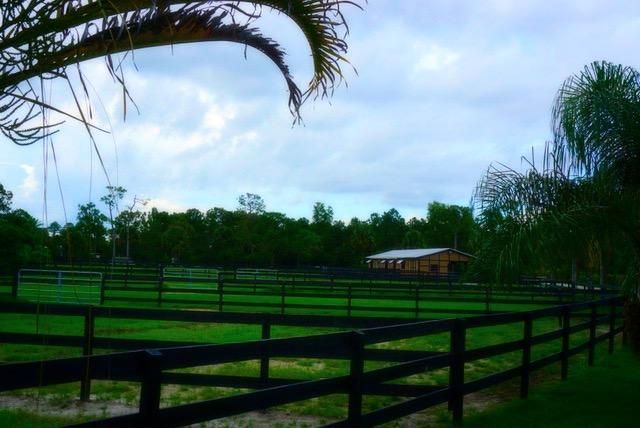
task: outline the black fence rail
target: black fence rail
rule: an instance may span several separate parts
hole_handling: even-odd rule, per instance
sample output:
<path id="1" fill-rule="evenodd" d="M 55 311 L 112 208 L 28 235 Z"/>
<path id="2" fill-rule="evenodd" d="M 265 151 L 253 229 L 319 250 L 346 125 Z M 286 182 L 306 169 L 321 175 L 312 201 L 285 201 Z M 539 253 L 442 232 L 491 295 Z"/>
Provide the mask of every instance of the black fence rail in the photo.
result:
<path id="1" fill-rule="evenodd" d="M 206 308 L 221 311 L 256 311 L 286 313 L 308 311 L 350 316 L 384 312 L 391 317 L 431 318 L 444 315 L 476 315 L 512 310 L 498 305 L 555 305 L 608 296 L 610 291 L 564 284 L 543 284 L 507 287 L 494 287 L 481 284 L 455 283 L 448 278 L 404 275 L 386 276 L 382 275 L 354 276 L 338 276 L 321 272 L 262 270 L 218 271 L 206 268 L 171 269 L 122 267 L 101 273 L 100 303 Z M 13 295 L 18 296 L 19 280 L 13 284 Z M 52 280 L 44 276 L 35 282 Z"/>
<path id="2" fill-rule="evenodd" d="M 464 396 L 511 379 L 520 378 L 520 397 L 527 397 L 531 372 L 560 362 L 561 379 L 567 379 L 570 357 L 586 351 L 589 364 L 593 364 L 597 342 L 608 342 L 608 353 L 613 352 L 615 336 L 624 330 L 618 311 L 623 302 L 620 297 L 521 312 L 487 315 L 468 318 L 427 321 L 311 336 L 281 339 L 267 339 L 251 342 L 152 349 L 114 354 L 0 365 L 0 392 L 80 381 L 85 384 L 94 379 L 140 382 L 139 412 L 76 425 L 85 427 L 123 425 L 156 426 L 183 426 L 332 394 L 346 394 L 347 418 L 327 425 L 333 427 L 362 427 L 378 425 L 447 402 L 455 422 L 462 421 Z M 270 378 L 269 361 L 273 358 L 349 359 L 349 371 L 343 375 L 317 380 Z M 406 355 L 387 367 L 365 370 L 365 362 L 371 360 L 377 344 L 425 336 L 448 333 L 450 340 L 449 352 L 429 352 Z M 162 384 L 176 384 L 236 387 L 255 389 L 251 392 L 160 409 L 161 389 Z M 518 366 L 471 381 L 466 380 L 465 363 L 519 351 L 522 358 Z M 521 323 L 521 338 L 502 343 L 470 348 L 467 337 L 475 328 Z M 210 375 L 191 373 L 180 373 L 173 370 L 251 360 L 260 360 L 260 377 Z M 449 369 L 448 385 L 420 385 L 391 383 L 407 377 L 443 368 Z M 408 398 L 401 402 L 365 411 L 362 397 L 371 394 Z M 534 322 L 549 317 L 559 317 L 561 324 L 558 329 L 534 335 Z M 559 348 L 554 352 L 533 361 L 531 352 L 534 347 L 559 340 Z M 584 336 L 588 337 L 577 345 L 572 343 Z"/>
<path id="3" fill-rule="evenodd" d="M 11 293 L 14 286 L 14 279 L 13 275 L 0 273 L 0 295 L 4 294 L 7 295 Z"/>

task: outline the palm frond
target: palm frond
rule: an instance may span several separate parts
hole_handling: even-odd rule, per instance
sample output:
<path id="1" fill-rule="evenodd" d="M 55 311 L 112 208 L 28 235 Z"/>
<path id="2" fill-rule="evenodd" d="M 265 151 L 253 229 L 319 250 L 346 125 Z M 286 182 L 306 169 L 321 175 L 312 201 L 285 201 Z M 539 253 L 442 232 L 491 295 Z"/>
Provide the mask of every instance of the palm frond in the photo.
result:
<path id="1" fill-rule="evenodd" d="M 254 1 L 202 0 L 198 1 L 176 0 L 31 0 L 14 3 L 0 12 L 0 130 L 14 142 L 26 143 L 36 141 L 44 135 L 45 128 L 33 123 L 42 111 L 23 99 L 38 99 L 40 108 L 45 103 L 42 96 L 25 82 L 34 77 L 68 79 L 67 66 L 104 55 L 109 70 L 127 93 L 126 86 L 118 61 L 112 61 L 112 54 L 148 47 L 209 41 L 225 41 L 238 43 L 257 49 L 268 57 L 278 68 L 285 79 L 289 92 L 289 106 L 294 117 L 299 121 L 301 104 L 312 94 L 322 97 L 329 96 L 342 80 L 342 65 L 348 63 L 345 57 L 348 46 L 344 39 L 349 30 L 342 11 L 344 5 L 360 7 L 357 1 L 343 0 L 266 0 Z M 285 61 L 285 52 L 279 44 L 262 34 L 254 24 L 263 14 L 265 10 L 274 10 L 287 16 L 298 26 L 308 41 L 314 65 L 314 75 L 304 93 L 296 84 Z"/>

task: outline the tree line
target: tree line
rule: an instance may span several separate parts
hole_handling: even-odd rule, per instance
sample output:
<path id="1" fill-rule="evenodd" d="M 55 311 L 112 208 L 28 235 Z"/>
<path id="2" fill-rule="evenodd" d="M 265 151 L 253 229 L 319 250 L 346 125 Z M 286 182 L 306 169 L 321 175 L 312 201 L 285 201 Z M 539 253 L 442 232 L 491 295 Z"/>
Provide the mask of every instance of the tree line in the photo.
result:
<path id="1" fill-rule="evenodd" d="M 170 264 L 220 266 L 291 267 L 324 266 L 363 267 L 366 255 L 397 248 L 452 247 L 468 253 L 474 253 L 478 232 L 471 208 L 434 202 L 428 204 L 424 218 L 404 219 L 396 209 L 371 214 L 367 219 L 352 218 L 348 223 L 335 218 L 333 208 L 322 202 L 315 202 L 311 218 L 292 218 L 282 213 L 267 210 L 264 200 L 258 195 L 248 193 L 240 196 L 235 211 L 217 207 L 203 211 L 195 209 L 172 213 L 153 208 L 147 211 L 140 210 L 145 202 L 134 198 L 132 203 L 119 209 L 127 190 L 121 187 L 110 187 L 98 205 L 92 202 L 78 205 L 75 221 L 62 225 L 56 221 L 44 228 L 31 214 L 21 209 L 11 210 L 11 193 L 2 187 L 3 196 L 0 202 L 0 241 L 7 243 L 0 251 L 13 257 L 0 256 L 4 270 L 26 265 L 99 262 L 104 263 L 129 260 L 141 264 Z"/>

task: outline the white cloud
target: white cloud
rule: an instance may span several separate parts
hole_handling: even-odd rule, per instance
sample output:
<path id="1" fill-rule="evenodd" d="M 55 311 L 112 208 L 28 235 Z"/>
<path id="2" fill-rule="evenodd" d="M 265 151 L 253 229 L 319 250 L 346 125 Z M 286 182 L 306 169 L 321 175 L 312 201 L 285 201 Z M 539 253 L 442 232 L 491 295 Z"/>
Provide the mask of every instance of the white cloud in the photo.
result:
<path id="1" fill-rule="evenodd" d="M 143 211 L 150 212 L 154 207 L 160 211 L 166 211 L 172 213 L 178 212 L 182 212 L 191 207 L 176 201 L 172 199 L 158 198 L 152 198 L 148 200 L 148 201 Z"/>
<path id="2" fill-rule="evenodd" d="M 519 167 L 520 157 L 550 138 L 550 109 L 555 92 L 564 79 L 592 60 L 606 59 L 638 67 L 637 41 L 640 37 L 639 5 L 630 1 L 604 3 L 600 1 L 564 2 L 531 0 L 515 3 L 504 0 L 446 2 L 442 1 L 405 0 L 369 2 L 364 13 L 345 9 L 351 25 L 349 57 L 359 74 L 345 70 L 349 86 L 339 88 L 330 104 L 320 100 L 303 107 L 304 125 L 291 127 L 285 83 L 275 68 L 261 54 L 250 51 L 246 61 L 241 47 L 215 43 L 136 52 L 138 70 L 127 71 L 127 85 L 141 112 L 139 116 L 131 107 L 126 122 L 122 123 L 122 94 L 99 60 L 86 64 L 85 70 L 104 103 L 113 126 L 119 162 L 110 136 L 95 135 L 112 180 L 129 189 L 129 196 L 142 193 L 154 199 L 159 209 L 176 210 L 220 206 L 235 209 L 237 196 L 243 192 L 261 193 L 269 209 L 309 217 L 314 201 L 323 201 L 333 206 L 338 218 L 362 217 L 394 207 L 407 216 L 423 213 L 430 200 L 466 204 L 478 179 L 492 160 Z M 91 162 L 87 134 L 79 126 L 68 124 L 55 137 L 60 172 L 68 210 L 102 194 L 106 184 L 95 156 Z M 297 31 L 288 26 L 274 36 L 292 52 L 292 71 L 303 85 L 309 76 L 308 48 Z M 3 163 L 34 165 L 41 154 L 40 147 L 3 150 Z M 23 185 L 25 171 L 14 167 L 1 170 L 0 181 L 16 189 Z M 37 199 L 15 198 L 34 213 L 41 212 Z M 63 104 L 73 107 L 66 91 L 55 91 Z M 104 114 L 96 104 L 97 124 L 107 124 Z M 49 210 L 58 210 L 54 195 L 50 190 Z M 33 197 L 39 190 L 37 181 L 29 184 Z M 279 30 L 278 20 L 266 30 Z M 42 176 L 37 167 L 32 177 Z"/>
<path id="3" fill-rule="evenodd" d="M 425 48 L 419 49 L 424 52 L 419 56 L 415 66 L 416 72 L 436 72 L 448 68 L 456 63 L 460 58 L 460 54 L 454 50 L 448 49 L 437 44 L 431 44 Z"/>
<path id="4" fill-rule="evenodd" d="M 21 193 L 23 197 L 28 198 L 32 197 L 35 192 L 39 190 L 39 183 L 36 177 L 36 169 L 34 166 L 26 164 L 21 164 L 20 167 L 24 172 L 25 176 L 19 188 Z"/>

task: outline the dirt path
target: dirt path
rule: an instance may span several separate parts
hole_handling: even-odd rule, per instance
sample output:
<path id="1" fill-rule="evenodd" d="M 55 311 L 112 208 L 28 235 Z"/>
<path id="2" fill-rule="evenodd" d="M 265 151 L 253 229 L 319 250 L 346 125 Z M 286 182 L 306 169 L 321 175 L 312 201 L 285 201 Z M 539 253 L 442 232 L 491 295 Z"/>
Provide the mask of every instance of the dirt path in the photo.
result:
<path id="1" fill-rule="evenodd" d="M 139 408 L 115 400 L 82 402 L 76 399 L 72 400 L 64 399 L 54 395 L 35 397 L 0 395 L 0 408 L 13 409 L 20 409 L 45 416 L 67 417 L 71 418 L 86 417 L 90 419 L 98 419 L 137 412 Z M 330 419 L 290 413 L 276 410 L 250 412 L 236 416 L 195 425 L 199 427 L 224 428 L 270 428 L 274 427 L 291 428 L 309 428 L 324 425 L 334 421 Z M 385 426 L 408 428 L 448 426 L 450 422 L 445 404 L 406 417 L 400 420 L 390 423 Z M 482 411 L 492 407 L 504 400 L 499 394 L 476 393 L 465 397 L 465 413 Z"/>

